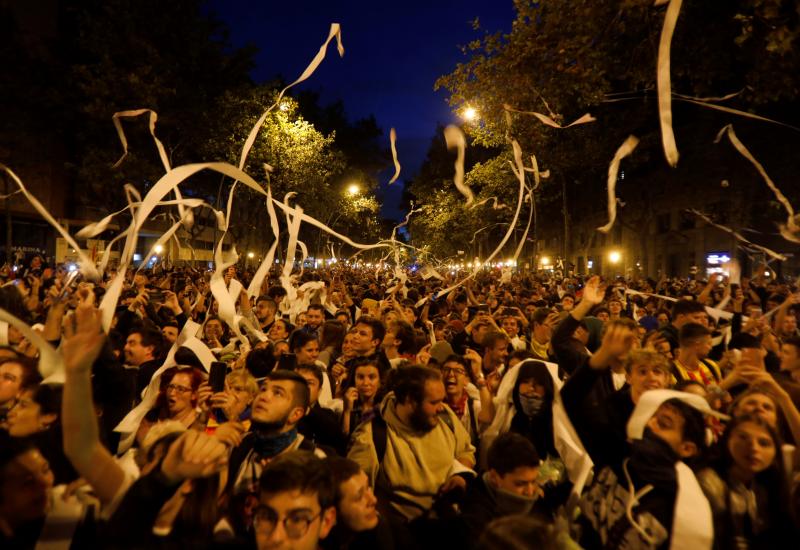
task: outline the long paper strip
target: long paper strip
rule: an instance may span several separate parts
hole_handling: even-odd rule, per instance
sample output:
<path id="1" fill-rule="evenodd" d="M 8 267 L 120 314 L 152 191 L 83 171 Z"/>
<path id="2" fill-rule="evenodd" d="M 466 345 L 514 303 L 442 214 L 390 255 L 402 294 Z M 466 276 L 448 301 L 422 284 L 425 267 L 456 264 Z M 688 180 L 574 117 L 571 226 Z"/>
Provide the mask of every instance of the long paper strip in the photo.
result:
<path id="1" fill-rule="evenodd" d="M 546 125 L 558 129 L 565 129 L 574 126 L 588 123 L 596 121 L 596 118 L 589 113 L 585 114 L 568 125 L 563 126 L 554 121 L 551 117 L 538 112 L 530 111 L 525 111 L 514 108 L 507 104 L 503 104 L 504 111 L 533 116 Z"/>
<path id="2" fill-rule="evenodd" d="M 396 132 L 395 128 L 390 128 L 390 143 L 393 161 L 395 169 L 395 173 L 391 179 L 388 183 L 390 185 L 394 183 L 399 177 L 401 172 L 401 166 L 399 162 L 396 147 Z"/>
<path id="3" fill-rule="evenodd" d="M 155 133 L 155 127 L 158 116 L 156 112 L 150 109 L 140 109 L 117 112 L 112 116 L 112 120 L 117 132 L 123 147 L 123 154 L 120 158 L 113 166 L 114 169 L 121 165 L 128 153 L 128 143 L 120 119 L 123 118 L 133 118 L 145 114 L 149 114 L 149 131 L 156 145 L 165 172 L 169 172 L 171 168 L 168 156 L 162 142 L 158 138 Z M 194 222 L 193 214 L 191 210 L 186 210 L 182 203 L 178 202 L 179 217 L 184 221 L 184 227 L 190 228 Z M 179 189 L 175 188 L 176 199 L 180 202 L 183 198 Z"/>
<path id="4" fill-rule="evenodd" d="M 34 208 L 67 242 L 76 252 L 79 258 L 79 266 L 81 273 L 92 279 L 100 279 L 101 277 L 93 261 L 89 258 L 83 252 L 80 247 L 67 230 L 60 225 L 34 195 L 29 192 L 20 179 L 11 169 L 4 164 L 0 163 L 0 169 L 8 174 L 28 201 Z"/>
<path id="5" fill-rule="evenodd" d="M 604 226 L 597 228 L 599 232 L 608 233 L 613 226 L 615 222 L 617 211 L 616 185 L 619 166 L 623 158 L 631 154 L 637 146 L 639 142 L 637 137 L 630 135 L 618 149 L 609 166 L 607 184 L 609 222 Z"/>
<path id="6" fill-rule="evenodd" d="M 780 254 L 760 245 L 753 243 L 747 239 L 738 232 L 728 227 L 715 223 L 705 214 L 693 209 L 688 209 L 687 211 L 699 217 L 711 225 L 721 230 L 730 234 L 740 241 L 755 248 L 780 261 L 784 261 L 787 259 L 785 255 Z"/>
<path id="7" fill-rule="evenodd" d="M 457 149 L 457 157 L 455 163 L 455 168 L 454 181 L 456 188 L 467 198 L 466 205 L 468 206 L 474 202 L 474 195 L 471 189 L 465 184 L 464 179 L 465 172 L 464 165 L 465 159 L 466 139 L 461 129 L 454 125 L 448 125 L 444 131 L 445 142 L 448 150 Z"/>
<path id="8" fill-rule="evenodd" d="M 512 138 L 512 146 L 516 168 L 512 165 L 512 171 L 519 181 L 519 188 L 517 206 L 514 216 L 508 230 L 499 244 L 484 262 L 480 265 L 474 267 L 472 273 L 439 293 L 439 296 L 444 296 L 453 290 L 459 287 L 469 280 L 475 277 L 479 272 L 482 266 L 490 263 L 501 251 L 510 238 L 516 227 L 522 205 L 524 201 L 524 192 L 526 188 L 524 170 L 524 164 L 522 160 L 522 151 L 517 141 Z"/>
<path id="9" fill-rule="evenodd" d="M 332 23 L 330 28 L 328 37 L 321 47 L 316 55 L 299 78 L 284 88 L 280 93 L 275 103 L 264 112 L 252 129 L 246 140 L 240 157 L 239 168 L 243 169 L 250 151 L 261 128 L 270 112 L 279 105 L 286 91 L 310 77 L 325 58 L 327 47 L 334 37 L 337 39 L 337 49 L 341 58 L 344 54 L 344 48 L 342 44 L 341 33 L 341 29 L 339 23 Z"/>
<path id="10" fill-rule="evenodd" d="M 667 8 L 661 34 L 658 53 L 657 78 L 659 113 L 659 118 L 662 136 L 662 142 L 666 159 L 672 168 L 677 165 L 679 156 L 672 125 L 670 58 L 671 43 L 678 16 L 681 8 L 682 0 L 671 0 Z"/>
<path id="11" fill-rule="evenodd" d="M 790 235 L 800 231 L 800 229 L 795 220 L 795 212 L 790 202 L 787 198 L 778 188 L 766 172 L 764 168 L 761 164 L 744 145 L 738 138 L 734 131 L 733 126 L 730 124 L 724 127 L 718 134 L 714 142 L 718 144 L 724 134 L 726 134 L 733 145 L 741 155 L 745 157 L 757 170 L 778 200 L 784 207 L 788 215 L 788 220 L 786 225 L 782 227 L 782 235 L 786 230 Z"/>

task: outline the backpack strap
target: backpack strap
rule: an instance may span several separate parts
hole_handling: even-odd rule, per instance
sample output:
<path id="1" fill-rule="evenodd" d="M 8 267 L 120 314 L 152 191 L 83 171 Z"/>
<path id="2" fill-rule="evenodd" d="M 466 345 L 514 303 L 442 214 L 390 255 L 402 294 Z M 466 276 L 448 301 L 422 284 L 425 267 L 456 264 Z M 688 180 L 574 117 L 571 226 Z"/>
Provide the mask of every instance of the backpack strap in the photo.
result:
<path id="1" fill-rule="evenodd" d="M 477 424 L 477 419 L 475 414 L 474 403 L 474 399 L 468 396 L 467 401 L 467 408 L 469 413 L 470 419 L 470 426 L 472 433 L 471 437 L 473 446 L 477 448 L 477 444 L 479 440 L 479 434 Z"/>
<path id="2" fill-rule="evenodd" d="M 710 360 L 706 359 L 702 359 L 701 361 L 708 369 L 712 374 L 718 383 L 722 380 L 722 376 L 719 368 L 717 364 Z"/>
<path id="3" fill-rule="evenodd" d="M 378 459 L 378 465 L 380 466 L 385 455 L 387 444 L 387 425 L 384 419 L 377 413 L 371 420 L 372 438 L 373 444 L 375 448 Z"/>

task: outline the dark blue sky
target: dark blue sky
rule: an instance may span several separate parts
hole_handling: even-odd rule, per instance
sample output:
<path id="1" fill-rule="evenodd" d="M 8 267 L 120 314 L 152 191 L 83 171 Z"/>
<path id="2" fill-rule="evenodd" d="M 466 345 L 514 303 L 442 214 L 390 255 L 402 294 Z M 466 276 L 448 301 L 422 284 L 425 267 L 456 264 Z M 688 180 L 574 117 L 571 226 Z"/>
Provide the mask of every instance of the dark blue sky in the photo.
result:
<path id="1" fill-rule="evenodd" d="M 345 57 L 339 58 L 334 45 L 330 46 L 326 59 L 313 76 L 300 86 L 320 91 L 323 104 L 342 98 L 350 119 L 355 119 L 374 114 L 383 129 L 387 148 L 389 128 L 395 127 L 398 134 L 398 152 L 403 171 L 400 180 L 384 192 L 384 215 L 393 219 L 401 216 L 398 206 L 402 179 L 412 177 L 423 161 L 438 121 L 445 124 L 456 120 L 445 101 L 445 93 L 433 91 L 433 84 L 438 77 L 451 71 L 465 57 L 458 48 L 479 36 L 484 30 L 509 32 L 514 15 L 512 0 L 411 0 L 396 2 L 358 0 L 344 1 L 301 0 L 277 2 L 253 0 L 210 0 L 210 8 L 231 28 L 231 38 L 235 46 L 253 43 L 259 48 L 253 77 L 260 81 L 279 75 L 291 82 L 304 70 L 326 37 L 331 22 L 341 23 Z M 474 31 L 469 23 L 479 16 L 482 31 Z"/>

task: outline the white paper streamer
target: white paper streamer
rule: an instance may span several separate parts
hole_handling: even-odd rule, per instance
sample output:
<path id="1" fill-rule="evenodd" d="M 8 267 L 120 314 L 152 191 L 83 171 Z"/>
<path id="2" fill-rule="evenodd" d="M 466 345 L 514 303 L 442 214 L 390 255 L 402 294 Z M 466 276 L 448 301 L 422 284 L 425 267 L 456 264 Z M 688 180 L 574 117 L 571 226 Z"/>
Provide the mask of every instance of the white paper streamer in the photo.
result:
<path id="1" fill-rule="evenodd" d="M 569 124 L 564 126 L 561 125 L 556 122 L 550 117 L 541 113 L 532 111 L 524 111 L 514 108 L 507 104 L 503 104 L 504 111 L 533 116 L 546 125 L 558 129 L 565 129 L 574 126 L 589 123 L 597 120 L 589 113 L 584 114 L 583 116 Z"/>
<path id="2" fill-rule="evenodd" d="M 617 150 L 609 166 L 607 184 L 609 222 L 604 226 L 597 228 L 599 232 L 608 233 L 613 226 L 615 222 L 617 211 L 617 201 L 615 191 L 619 166 L 623 158 L 631 154 L 637 146 L 639 142 L 637 137 L 630 135 Z"/>
<path id="3" fill-rule="evenodd" d="M 149 109 L 140 109 L 118 112 L 111 117 L 118 134 L 118 136 L 123 146 L 123 154 L 119 160 L 112 166 L 116 168 L 121 164 L 128 154 L 128 143 L 119 118 L 132 118 L 137 117 L 143 114 L 149 114 L 149 131 L 156 145 L 161 160 L 165 170 L 167 173 L 171 169 L 169 159 L 163 144 L 157 137 L 155 133 L 155 126 L 158 116 L 156 112 Z M 184 221 L 184 225 L 187 229 L 191 227 L 194 221 L 192 210 L 186 210 L 182 203 L 178 201 L 179 216 Z M 176 199 L 181 202 L 183 198 L 177 186 L 175 190 Z"/>
<path id="4" fill-rule="evenodd" d="M 670 58 L 671 43 L 678 16 L 681 8 L 682 0 L 671 0 L 667 9 L 661 33 L 658 55 L 657 78 L 659 113 L 659 119 L 661 128 L 663 149 L 668 163 L 673 167 L 677 166 L 679 157 L 672 124 Z"/>
<path id="5" fill-rule="evenodd" d="M 728 227 L 716 223 L 711 220 L 710 217 L 703 213 L 693 209 L 688 209 L 687 211 L 699 217 L 711 225 L 721 230 L 730 234 L 740 241 L 780 261 L 785 261 L 787 258 L 783 255 L 757 244 L 753 243 L 747 239 L 738 232 Z"/>
<path id="6" fill-rule="evenodd" d="M 79 268 L 82 274 L 86 277 L 95 280 L 99 280 L 101 276 L 92 260 L 86 256 L 77 243 L 72 237 L 53 217 L 49 212 L 38 200 L 34 195 L 29 192 L 20 179 L 11 169 L 4 164 L 0 163 L 0 169 L 8 174 L 28 201 L 41 216 L 66 240 L 70 247 L 74 249 L 79 258 Z"/>
<path id="7" fill-rule="evenodd" d="M 789 240 L 795 242 L 800 242 L 798 238 L 792 236 L 800 232 L 800 228 L 796 221 L 796 214 L 790 202 L 787 198 L 774 183 L 766 172 L 763 166 L 750 152 L 738 138 L 735 133 L 732 125 L 728 124 L 720 130 L 714 142 L 717 143 L 722 139 L 723 133 L 727 135 L 730 141 L 739 153 L 747 159 L 757 170 L 778 201 L 781 203 L 787 212 L 788 218 L 786 224 L 781 226 L 781 234 Z"/>
<path id="8" fill-rule="evenodd" d="M 399 162 L 396 147 L 396 132 L 395 128 L 390 128 L 390 143 L 395 172 L 388 184 L 391 185 L 399 178 L 401 170 L 401 166 Z"/>
<path id="9" fill-rule="evenodd" d="M 263 125 L 268 115 L 275 107 L 279 105 L 286 91 L 310 77 L 325 58 L 328 45 L 335 37 L 337 41 L 337 49 L 341 58 L 344 54 L 344 48 L 342 44 L 341 33 L 341 29 L 339 23 L 332 23 L 330 28 L 328 37 L 321 47 L 316 55 L 298 79 L 287 86 L 280 92 L 275 103 L 264 112 L 252 129 L 246 140 L 240 157 L 239 168 L 244 169 L 247 157 L 254 143 L 260 129 Z"/>
<path id="10" fill-rule="evenodd" d="M 444 130 L 444 134 L 446 145 L 448 150 L 457 149 L 457 157 L 455 163 L 455 168 L 454 181 L 456 188 L 467 198 L 466 207 L 474 202 L 474 195 L 471 189 L 465 183 L 464 178 L 465 172 L 464 165 L 465 159 L 466 139 L 461 129 L 454 125 L 448 125 Z"/>

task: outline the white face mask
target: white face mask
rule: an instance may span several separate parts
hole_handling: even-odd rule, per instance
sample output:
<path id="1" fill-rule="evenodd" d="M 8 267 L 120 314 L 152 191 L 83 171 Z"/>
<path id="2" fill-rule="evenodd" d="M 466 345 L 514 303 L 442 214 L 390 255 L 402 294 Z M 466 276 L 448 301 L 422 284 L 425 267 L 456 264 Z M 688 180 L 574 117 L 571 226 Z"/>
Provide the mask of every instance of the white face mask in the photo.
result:
<path id="1" fill-rule="evenodd" d="M 536 416 L 540 411 L 544 405 L 544 398 L 535 395 L 529 396 L 520 395 L 519 399 L 522 411 L 526 416 L 531 417 Z"/>

